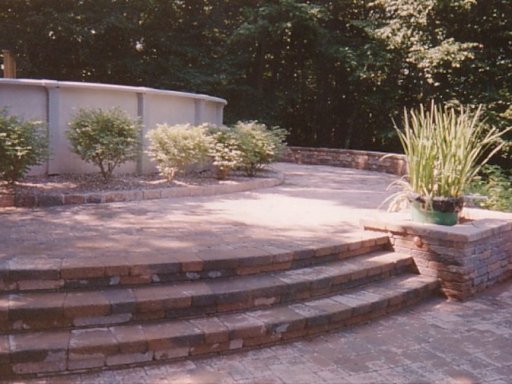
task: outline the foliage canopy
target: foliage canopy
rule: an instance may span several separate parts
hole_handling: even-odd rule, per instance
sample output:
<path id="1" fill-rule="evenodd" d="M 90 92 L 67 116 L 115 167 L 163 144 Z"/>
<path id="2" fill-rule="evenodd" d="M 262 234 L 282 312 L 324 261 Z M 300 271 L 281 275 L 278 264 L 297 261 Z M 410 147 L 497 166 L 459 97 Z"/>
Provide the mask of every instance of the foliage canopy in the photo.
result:
<path id="1" fill-rule="evenodd" d="M 226 122 L 257 120 L 289 129 L 289 144 L 387 150 L 396 150 L 400 147 L 389 116 L 397 118 L 402 108 L 426 104 L 432 99 L 484 106 L 483 111 L 489 122 L 502 129 L 512 124 L 512 8 L 509 0 L 313 0 L 303 1 L 281 0 L 208 0 L 186 1 L 151 0 L 89 0 L 49 2 L 41 0 L 2 0 L 0 4 L 0 47 L 17 53 L 20 77 L 49 78 L 60 80 L 92 81 L 211 93 L 228 99 L 230 103 L 226 111 Z"/>

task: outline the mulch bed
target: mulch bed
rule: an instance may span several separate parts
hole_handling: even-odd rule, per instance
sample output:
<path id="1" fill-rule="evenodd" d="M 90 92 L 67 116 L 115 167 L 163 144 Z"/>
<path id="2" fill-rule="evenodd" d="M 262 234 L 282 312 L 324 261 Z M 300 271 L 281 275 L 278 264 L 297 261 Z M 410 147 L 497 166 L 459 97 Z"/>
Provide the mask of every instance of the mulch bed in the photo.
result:
<path id="1" fill-rule="evenodd" d="M 204 172 L 177 176 L 171 183 L 158 174 L 154 174 L 138 176 L 134 175 L 115 175 L 107 184 L 100 174 L 71 175 L 37 176 L 28 176 L 16 183 L 14 189 L 17 193 L 21 192 L 37 195 L 69 194 L 82 193 L 105 192 L 109 191 L 146 190 L 168 188 L 180 188 L 192 186 L 216 185 L 222 183 L 209 172 Z M 8 184 L 0 181 L 0 190 L 7 190 Z M 240 175 L 234 174 L 233 179 L 243 179 Z"/>

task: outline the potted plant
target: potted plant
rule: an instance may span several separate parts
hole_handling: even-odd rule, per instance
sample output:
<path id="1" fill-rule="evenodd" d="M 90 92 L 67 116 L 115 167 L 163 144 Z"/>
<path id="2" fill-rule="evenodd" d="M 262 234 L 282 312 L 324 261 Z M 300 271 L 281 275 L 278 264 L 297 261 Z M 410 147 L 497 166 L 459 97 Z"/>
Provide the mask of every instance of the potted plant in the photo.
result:
<path id="1" fill-rule="evenodd" d="M 455 225 L 464 202 L 463 194 L 466 186 L 477 174 L 481 168 L 505 144 L 498 139 L 512 128 L 499 132 L 496 128 L 487 126 L 482 118 L 482 109 L 481 105 L 474 112 L 462 106 L 436 105 L 433 100 L 428 110 L 422 106 L 418 109 L 404 110 L 403 129 L 395 126 L 408 163 L 408 175 L 393 184 L 400 186 L 402 190 L 392 196 L 391 209 L 403 206 L 404 202 L 410 206 L 413 220 L 417 221 L 447 225 Z"/>

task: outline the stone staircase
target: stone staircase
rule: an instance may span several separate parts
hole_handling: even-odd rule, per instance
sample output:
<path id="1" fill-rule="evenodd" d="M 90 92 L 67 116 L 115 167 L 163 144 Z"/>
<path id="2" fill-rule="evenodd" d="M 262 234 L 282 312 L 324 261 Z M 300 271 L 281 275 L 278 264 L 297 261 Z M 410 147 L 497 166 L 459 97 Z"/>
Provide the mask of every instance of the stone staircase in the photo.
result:
<path id="1" fill-rule="evenodd" d="M 8 269 L 0 270 L 0 377 L 60 373 L 172 360 L 193 356 L 227 352 L 295 339 L 367 321 L 417 302 L 437 292 L 439 287 L 437 279 L 418 275 L 412 257 L 390 251 L 388 236 L 363 231 L 353 240 L 327 247 L 267 252 L 243 249 L 225 255 L 213 254 L 201 260 L 177 255 L 157 255 L 142 263 L 120 257 L 69 260 L 59 264 L 43 263 L 29 266 L 10 263 Z"/>

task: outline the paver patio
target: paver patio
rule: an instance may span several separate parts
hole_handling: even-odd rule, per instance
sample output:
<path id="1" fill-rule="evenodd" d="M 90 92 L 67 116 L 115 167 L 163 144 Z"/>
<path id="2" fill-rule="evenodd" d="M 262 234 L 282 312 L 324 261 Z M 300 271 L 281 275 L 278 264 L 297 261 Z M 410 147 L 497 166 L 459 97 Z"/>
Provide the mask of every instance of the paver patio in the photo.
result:
<path id="1" fill-rule="evenodd" d="M 384 190 L 394 176 L 350 169 L 277 164 L 276 168 L 286 174 L 286 181 L 282 186 L 270 189 L 213 197 L 204 197 L 30 210 L 10 210 L 0 214 L 0 262 L 8 265 L 67 263 L 88 258 L 92 261 L 122 251 L 127 259 L 135 261 L 168 248 L 187 249 L 200 258 L 201 252 L 234 248 L 283 248 L 327 244 L 341 238 L 350 238 L 359 228 L 359 219 L 375 214 L 375 209 L 389 193 Z M 169 364 L 26 381 L 30 382 L 115 383 L 409 383 L 425 382 L 470 383 L 508 383 L 512 374 L 512 287 L 508 284 L 487 292 L 473 300 L 462 304 L 438 299 L 374 322 L 308 340 L 241 353 Z"/>
<path id="2" fill-rule="evenodd" d="M 351 232 L 361 229 L 358 222 L 361 218 L 372 214 L 389 193 L 384 190 L 395 177 L 390 175 L 342 168 L 301 166 L 281 163 L 274 166 L 287 176 L 284 184 L 274 188 L 217 196 L 184 198 L 51 208 L 34 210 L 22 209 L 0 213 L 0 263 L 23 265 L 36 263 L 53 265 L 70 263 L 74 259 L 102 259 L 121 252 L 126 260 L 146 259 L 149 253 L 172 249 L 186 249 L 198 255 L 206 250 L 210 253 L 214 250 L 223 251 L 227 248 L 249 248 L 265 246 L 286 247 L 293 243 L 300 245 L 315 244 L 336 241 L 336 236 L 343 235 L 350 237 Z"/>

